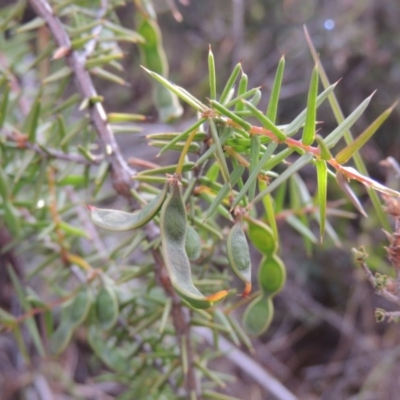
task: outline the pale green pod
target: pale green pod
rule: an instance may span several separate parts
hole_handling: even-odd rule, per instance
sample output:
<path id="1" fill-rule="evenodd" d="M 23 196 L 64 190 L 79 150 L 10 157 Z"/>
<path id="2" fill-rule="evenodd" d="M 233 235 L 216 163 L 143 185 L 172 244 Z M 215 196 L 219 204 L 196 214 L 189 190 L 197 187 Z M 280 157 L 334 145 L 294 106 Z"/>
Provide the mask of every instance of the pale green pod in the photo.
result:
<path id="1" fill-rule="evenodd" d="M 90 292 L 84 287 L 75 297 L 70 307 L 69 322 L 75 327 L 81 325 L 85 320 L 90 310 L 92 302 L 92 298 Z"/>
<path id="2" fill-rule="evenodd" d="M 50 338 L 49 345 L 50 354 L 57 355 L 63 352 L 68 345 L 72 337 L 75 327 L 67 318 L 65 321 L 64 319 L 54 332 Z"/>
<path id="3" fill-rule="evenodd" d="M 266 296 L 260 296 L 255 298 L 248 306 L 243 316 L 243 325 L 248 333 L 254 336 L 258 336 L 265 332 L 269 327 L 273 317 L 274 311 L 273 303 L 271 298 Z"/>
<path id="4" fill-rule="evenodd" d="M 117 210 L 107 209 L 102 209 L 91 206 L 87 206 L 90 212 L 91 219 L 95 225 L 101 228 L 114 231 L 125 231 L 138 228 L 144 225 L 154 218 L 160 209 L 165 199 L 168 189 L 168 185 L 165 184 L 161 192 L 145 206 L 141 210 L 131 213 Z"/>
<path id="5" fill-rule="evenodd" d="M 196 260 L 200 257 L 201 253 L 201 240 L 199 235 L 195 229 L 190 225 L 188 224 L 186 228 L 185 245 L 185 250 L 189 260 Z"/>
<path id="6" fill-rule="evenodd" d="M 239 221 L 234 224 L 229 233 L 227 239 L 227 256 L 231 267 L 234 272 L 246 285 L 242 296 L 247 296 L 251 290 L 251 262 L 249 248 L 245 234 L 243 230 L 242 223 Z"/>
<path id="7" fill-rule="evenodd" d="M 227 289 L 209 296 L 204 296 L 193 284 L 189 260 L 185 250 L 185 244 L 187 224 L 185 207 L 178 182 L 176 181 L 172 183 L 172 191 L 165 201 L 161 210 L 160 221 L 160 227 L 162 243 L 162 249 L 165 263 L 172 285 L 179 296 L 188 302 L 192 307 L 204 309 L 212 306 L 214 302 L 224 298 L 228 293 Z"/>
<path id="8" fill-rule="evenodd" d="M 274 254 L 273 255 L 262 258 L 259 268 L 259 277 L 258 275 L 259 284 L 264 294 L 272 297 L 281 291 L 286 281 L 286 270 L 284 264 L 278 255 Z"/>
<path id="9" fill-rule="evenodd" d="M 249 217 L 246 218 L 248 225 L 248 235 L 250 240 L 256 249 L 260 251 L 263 254 L 268 255 L 272 254 L 278 250 L 278 246 L 277 242 L 274 237 L 273 231 L 268 225 L 261 221 L 259 221 Z"/>
<path id="10" fill-rule="evenodd" d="M 95 309 L 98 322 L 103 330 L 109 330 L 114 326 L 117 321 L 119 313 L 119 308 L 117 296 L 113 290 L 107 286 L 103 286 L 97 296 L 95 305 Z"/>

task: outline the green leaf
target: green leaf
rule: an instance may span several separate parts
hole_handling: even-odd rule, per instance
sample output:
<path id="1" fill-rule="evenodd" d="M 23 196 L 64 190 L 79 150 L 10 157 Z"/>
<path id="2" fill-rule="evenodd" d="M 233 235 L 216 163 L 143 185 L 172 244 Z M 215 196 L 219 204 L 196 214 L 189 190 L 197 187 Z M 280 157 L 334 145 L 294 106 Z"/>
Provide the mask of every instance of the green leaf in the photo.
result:
<path id="1" fill-rule="evenodd" d="M 216 80 L 215 63 L 213 54 L 211 49 L 211 45 L 209 46 L 208 63 L 209 77 L 210 95 L 210 99 L 216 99 Z"/>
<path id="2" fill-rule="evenodd" d="M 260 137 L 256 135 L 251 135 L 250 159 L 249 172 L 250 176 L 256 168 L 259 162 L 260 148 Z M 254 179 L 249 187 L 248 194 L 248 201 L 252 201 L 255 195 L 257 184 L 257 179 Z"/>
<path id="3" fill-rule="evenodd" d="M 309 240 L 313 243 L 317 245 L 318 241 L 316 237 L 312 231 L 297 217 L 293 215 L 290 215 L 284 220 L 303 236 Z"/>
<path id="4" fill-rule="evenodd" d="M 240 80 L 237 93 L 238 97 L 242 96 L 247 90 L 248 82 L 248 76 L 242 70 L 242 75 Z M 237 102 L 235 106 L 235 111 L 240 111 L 244 109 L 244 106 L 242 102 Z"/>
<path id="5" fill-rule="evenodd" d="M 320 151 L 320 156 L 322 160 L 331 160 L 333 157 L 329 149 L 326 145 L 323 139 L 320 135 L 317 134 L 316 136 L 316 140 L 318 144 L 318 147 Z"/>
<path id="6" fill-rule="evenodd" d="M 205 118 L 201 118 L 183 132 L 175 137 L 171 140 L 169 140 L 168 144 L 163 147 L 160 151 L 158 155 L 162 154 L 173 147 L 174 145 L 180 141 L 182 141 L 186 140 L 189 135 L 193 130 L 197 130 L 198 129 L 200 125 L 201 125 L 208 120 Z M 148 137 L 150 138 L 150 134 Z"/>
<path id="7" fill-rule="evenodd" d="M 10 83 L 7 82 L 4 89 L 2 101 L 0 107 L 0 128 L 2 128 L 7 114 L 7 110 L 9 101 L 10 87 Z"/>
<path id="8" fill-rule="evenodd" d="M 239 193 L 235 198 L 232 204 L 231 208 L 236 207 L 247 192 L 252 183 L 257 181 L 259 173 L 260 173 L 266 162 L 271 156 L 277 146 L 276 143 L 270 143 L 270 144 L 260 160 L 250 175 L 246 182 L 243 186 Z M 259 194 L 254 200 L 255 202 L 261 199 L 256 199 L 261 195 Z"/>
<path id="9" fill-rule="evenodd" d="M 386 230 L 390 230 L 391 228 L 389 223 L 387 214 L 383 211 L 380 200 L 376 192 L 370 189 L 368 192 L 375 210 L 382 225 Z M 322 84 L 326 89 L 330 84 L 328 78 L 321 63 L 320 63 L 318 55 L 314 47 L 306 27 L 304 27 L 305 35 L 309 48 L 314 60 L 317 64 Z M 344 120 L 344 116 L 334 92 L 329 97 L 329 101 L 337 122 L 339 125 Z M 357 169 L 361 174 L 366 175 L 368 174 L 366 167 L 363 160 L 357 152 L 354 156 L 354 161 Z M 344 138 L 347 144 L 351 143 L 353 140 L 352 133 L 348 131 L 344 133 Z"/>
<path id="10" fill-rule="evenodd" d="M 391 113 L 393 109 L 397 104 L 397 100 L 393 105 L 386 110 L 378 117 L 351 143 L 338 153 L 336 157 L 336 161 L 340 164 L 345 164 L 349 159 L 353 157 L 356 152 L 365 144 L 385 121 Z"/>
<path id="11" fill-rule="evenodd" d="M 350 128 L 359 118 L 367 107 L 371 99 L 375 92 L 374 92 L 361 103 L 345 120 L 341 122 L 337 128 L 333 131 L 324 139 L 325 145 L 329 148 L 334 147 L 337 143 L 345 134 Z"/>
<path id="12" fill-rule="evenodd" d="M 41 99 L 42 93 L 40 92 L 37 96 L 24 123 L 24 125 L 22 129 L 22 131 L 28 135 L 28 138 L 30 142 L 35 142 L 36 135 L 36 131 L 38 126 L 39 119 L 41 108 Z"/>
<path id="13" fill-rule="evenodd" d="M 282 173 L 264 190 L 258 194 L 255 198 L 252 203 L 255 203 L 261 200 L 266 194 L 270 193 L 289 178 L 292 175 L 300 169 L 311 161 L 313 157 L 313 155 L 309 153 L 306 153 L 297 160 L 292 164 Z"/>
<path id="14" fill-rule="evenodd" d="M 213 100 L 210 101 L 211 106 L 221 113 L 223 115 L 224 115 L 229 118 L 247 131 L 251 129 L 251 124 L 250 124 L 241 118 L 221 104 Z M 250 105 L 253 107 L 255 106 Z"/>
<path id="15" fill-rule="evenodd" d="M 326 213 L 327 205 L 327 181 L 328 177 L 327 172 L 327 165 L 325 161 L 321 160 L 316 160 L 316 164 L 318 187 L 318 199 L 320 222 L 320 239 L 322 243 L 325 230 Z"/>
<path id="16" fill-rule="evenodd" d="M 315 136 L 316 112 L 316 100 L 318 93 L 318 82 L 319 80 L 317 66 L 315 66 L 312 75 L 308 94 L 307 105 L 307 110 L 305 124 L 303 131 L 302 140 L 303 144 L 310 145 L 314 142 Z"/>
<path id="17" fill-rule="evenodd" d="M 222 104 L 224 104 L 228 98 L 231 91 L 241 70 L 242 70 L 241 63 L 238 63 L 234 68 L 226 84 L 220 97 L 219 102 Z"/>
<path id="18" fill-rule="evenodd" d="M 343 175 L 340 171 L 336 171 L 336 179 L 339 186 L 343 191 L 347 197 L 359 212 L 365 217 L 367 217 L 367 214 L 357 196 L 351 188 L 350 186 Z"/>
<path id="19" fill-rule="evenodd" d="M 284 130 L 287 136 L 293 136 L 301 127 L 305 122 L 306 117 L 307 113 L 307 108 L 306 108 L 287 126 Z M 318 108 L 329 96 L 332 93 L 336 86 L 338 82 L 333 84 L 328 87 L 319 95 L 318 96 L 316 100 L 316 107 Z"/>
<path id="20" fill-rule="evenodd" d="M 268 129 L 273 133 L 274 133 L 278 140 L 285 141 L 286 139 L 286 135 L 273 123 L 260 111 L 247 101 L 243 100 L 245 101 L 243 101 L 245 105 L 257 119 L 259 119 L 261 123 L 262 123 L 264 128 Z"/>
<path id="21" fill-rule="evenodd" d="M 209 119 L 210 130 L 215 146 L 216 146 L 215 157 L 221 169 L 221 173 L 223 177 L 225 182 L 229 182 L 229 173 L 228 168 L 225 157 L 220 141 L 216 125 L 214 121 L 215 120 Z"/>
<path id="22" fill-rule="evenodd" d="M 195 167 L 201 165 L 216 151 L 217 147 L 217 146 L 214 142 L 207 151 L 202 155 L 199 158 L 195 163 Z M 234 133 L 233 129 L 229 128 L 224 130 L 224 133 L 220 136 L 219 141 L 221 146 L 223 146 L 226 142 Z"/>
<path id="23" fill-rule="evenodd" d="M 172 92 L 176 94 L 180 99 L 184 101 L 197 111 L 202 112 L 206 111 L 207 107 L 196 99 L 195 97 L 189 94 L 181 88 L 172 83 L 160 75 L 141 66 L 148 74 Z"/>
<path id="24" fill-rule="evenodd" d="M 276 119 L 280 93 L 282 82 L 285 65 L 285 59 L 283 55 L 279 62 L 278 66 L 271 91 L 271 95 L 266 113 L 266 117 L 273 123 L 275 123 Z"/>
<path id="25" fill-rule="evenodd" d="M 7 267 L 9 275 L 13 284 L 15 290 L 20 303 L 24 311 L 27 312 L 31 310 L 31 307 L 27 299 L 27 296 L 16 274 L 12 268 Z M 25 323 L 32 338 L 34 344 L 40 356 L 43 357 L 45 356 L 45 352 L 37 326 L 34 318 L 30 317 L 25 320 Z"/>

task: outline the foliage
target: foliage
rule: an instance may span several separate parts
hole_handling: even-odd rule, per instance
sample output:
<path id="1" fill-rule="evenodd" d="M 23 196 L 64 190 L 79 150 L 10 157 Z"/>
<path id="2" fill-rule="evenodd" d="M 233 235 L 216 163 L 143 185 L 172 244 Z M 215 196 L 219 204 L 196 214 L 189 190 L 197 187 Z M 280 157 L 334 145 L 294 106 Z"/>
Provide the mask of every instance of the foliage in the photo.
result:
<path id="1" fill-rule="evenodd" d="M 58 357 L 67 349 L 73 337 L 81 335 L 109 372 L 96 365 L 97 379 L 117 381 L 126 386 L 119 399 L 205 398 L 234 399 L 226 387 L 230 377 L 211 369 L 208 362 L 220 356 L 217 343 L 223 336 L 252 350 L 250 336 L 262 335 L 273 321 L 274 299 L 286 282 L 285 264 L 279 255 L 280 238 L 276 218 L 279 213 L 301 236 L 307 249 L 318 242 L 312 223 L 318 223 L 321 241 L 325 234 L 337 245 L 341 241 L 328 215 L 347 217 L 349 213 L 327 199 L 329 188 L 337 183 L 359 211 L 365 213 L 349 179 L 364 184 L 383 227 L 389 224 L 375 191 L 398 198 L 400 193 L 371 179 L 358 152 L 384 122 L 394 106 L 385 111 L 354 140 L 349 130 L 368 106 L 372 96 L 368 97 L 345 119 L 334 94 L 335 84 L 330 84 L 309 38 L 308 42 L 315 61 L 304 111 L 291 121 L 276 123 L 286 60 L 280 59 L 266 111 L 258 108 L 262 93 L 260 88 L 248 88 L 248 77 L 238 62 L 226 83 L 221 86 L 211 47 L 208 54 L 209 98 L 200 99 L 168 80 L 168 67 L 156 15 L 149 2 L 136 0 L 137 31 L 121 26 L 116 10 L 123 1 L 41 1 L 29 1 L 38 16 L 27 22 L 21 22 L 26 5 L 24 0 L 1 10 L 0 62 L 1 66 L 0 143 L 0 229 L 10 235 L 1 252 L 21 255 L 24 261 L 10 261 L 9 276 L 23 312 L 19 316 L 0 308 L 1 330 L 11 331 L 27 364 L 37 354 L 44 363 L 47 356 Z M 116 85 L 127 86 L 120 61 L 123 56 L 122 42 L 138 44 L 144 70 L 152 81 L 153 98 L 161 119 L 170 122 L 184 113 L 178 98 L 195 111 L 196 121 L 181 133 L 158 133 L 149 135 L 149 145 L 160 148 L 159 155 L 179 152 L 178 161 L 168 165 L 155 165 L 144 159 L 127 164 L 113 135 L 123 132 L 133 133 L 138 130 L 135 122 L 147 119 L 141 115 L 105 111 L 98 90 L 104 80 Z M 339 124 L 324 138 L 317 135 L 317 108 L 328 100 Z M 201 352 L 197 338 L 199 326 L 213 331 L 215 347 Z M 304 168 L 312 172 L 317 190 L 312 193 L 299 172 Z M 124 211 L 84 205 L 93 204 L 106 206 L 118 197 Z M 73 396 L 77 395 L 60 376 L 58 383 Z M 261 260 L 258 266 L 251 266 L 253 253 L 258 250 Z M 334 148 L 343 138 L 347 144 L 338 152 Z M 230 268 L 244 283 L 234 282 Z M 105 233 L 102 228 L 129 233 Z M 344 165 L 354 159 L 355 168 Z M 243 298 L 235 296 L 238 286 Z M 216 392 L 225 388 L 226 396 Z M 319 92 L 320 80 L 325 88 Z M 245 305 L 244 313 L 236 310 Z"/>

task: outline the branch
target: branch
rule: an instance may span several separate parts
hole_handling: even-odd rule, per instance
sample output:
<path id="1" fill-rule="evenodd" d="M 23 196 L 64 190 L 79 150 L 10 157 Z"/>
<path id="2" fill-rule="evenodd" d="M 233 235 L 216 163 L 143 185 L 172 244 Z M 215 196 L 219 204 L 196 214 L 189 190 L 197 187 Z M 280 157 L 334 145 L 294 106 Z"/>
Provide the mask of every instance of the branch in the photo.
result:
<path id="1" fill-rule="evenodd" d="M 66 55 L 66 60 L 74 75 L 77 88 L 84 99 L 91 99 L 99 96 L 98 95 L 91 78 L 85 66 L 86 60 L 86 55 L 72 49 L 70 39 L 61 22 L 49 4 L 46 0 L 29 0 L 29 3 L 38 15 L 43 18 L 49 28 L 58 47 L 67 50 Z M 130 190 L 133 185 L 138 185 L 131 178 L 135 171 L 130 168 L 122 156 L 120 150 L 113 133 L 107 121 L 107 115 L 101 102 L 96 102 L 89 107 L 89 115 L 92 123 L 100 139 L 104 152 L 107 156 L 110 163 L 113 181 L 113 186 L 118 193 L 126 197 L 130 197 Z"/>
<path id="2" fill-rule="evenodd" d="M 172 299 L 172 306 L 171 315 L 180 346 L 185 346 L 186 350 L 188 365 L 188 369 L 185 375 L 185 390 L 186 388 L 188 398 L 192 398 L 193 394 L 195 394 L 197 399 L 199 392 L 195 374 L 192 343 L 190 339 L 191 331 L 190 326 L 189 315 L 185 313 L 188 312 L 182 306 L 180 299 L 175 292 L 173 288 L 169 277 L 166 271 L 162 257 L 160 253 L 157 249 L 153 249 L 153 257 L 155 261 L 155 274 L 159 284 L 163 287 L 168 296 Z"/>

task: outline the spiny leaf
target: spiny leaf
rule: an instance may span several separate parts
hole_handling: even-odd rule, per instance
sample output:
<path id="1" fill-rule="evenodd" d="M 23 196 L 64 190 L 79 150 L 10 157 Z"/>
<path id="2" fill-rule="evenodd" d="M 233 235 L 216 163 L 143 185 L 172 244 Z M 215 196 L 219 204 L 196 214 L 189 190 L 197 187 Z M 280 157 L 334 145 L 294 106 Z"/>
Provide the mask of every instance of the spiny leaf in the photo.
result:
<path id="1" fill-rule="evenodd" d="M 279 62 L 274 81 L 271 92 L 271 96 L 266 113 L 267 118 L 273 123 L 275 123 L 276 119 L 280 93 L 282 82 L 285 64 L 285 59 L 283 55 Z"/>
<path id="2" fill-rule="evenodd" d="M 170 90 L 178 96 L 182 100 L 189 104 L 191 107 L 200 112 L 204 112 L 207 108 L 206 106 L 201 103 L 194 97 L 171 82 L 160 75 L 141 66 L 148 74 L 164 86 Z"/>
<path id="3" fill-rule="evenodd" d="M 320 238 L 322 243 L 325 230 L 326 213 L 327 203 L 327 166 L 325 161 L 321 160 L 316 160 L 316 165 L 318 185 L 318 198 L 320 221 Z"/>
<path id="4" fill-rule="evenodd" d="M 315 65 L 312 75 L 308 94 L 307 105 L 307 111 L 304 129 L 303 130 L 302 140 L 303 144 L 307 145 L 311 145 L 314 141 L 315 135 L 316 113 L 316 100 L 318 93 L 318 80 L 319 80 L 317 68 Z"/>
<path id="5" fill-rule="evenodd" d="M 270 144 L 258 163 L 254 168 L 246 182 L 243 186 L 239 193 L 236 197 L 232 205 L 232 208 L 236 207 L 247 192 L 252 183 L 257 181 L 259 173 L 260 173 L 266 162 L 271 156 L 277 146 L 276 143 L 270 143 Z M 260 195 L 253 200 L 258 201 L 257 199 Z M 266 189 L 262 192 L 264 192 L 268 189 Z"/>
<path id="6" fill-rule="evenodd" d="M 215 63 L 213 54 L 211 49 L 211 45 L 209 46 L 208 63 L 209 77 L 210 95 L 210 99 L 216 99 L 216 80 Z"/>
<path id="7" fill-rule="evenodd" d="M 309 153 L 306 153 L 297 160 L 292 164 L 282 173 L 264 190 L 258 194 L 255 198 L 252 203 L 255 203 L 261 200 L 266 194 L 270 193 L 297 171 L 310 162 L 313 157 L 313 155 Z"/>
<path id="8" fill-rule="evenodd" d="M 353 124 L 357 121 L 368 105 L 371 99 L 375 92 L 374 92 L 361 103 L 344 121 L 340 123 L 338 127 L 327 136 L 324 140 L 325 143 L 328 148 L 334 147 L 337 143 L 344 135 Z"/>
<path id="9" fill-rule="evenodd" d="M 249 102 L 245 100 L 243 102 L 244 104 L 251 112 L 263 125 L 263 127 L 270 130 L 279 140 L 284 141 L 286 140 L 286 135 L 260 111 Z"/>
<path id="10" fill-rule="evenodd" d="M 393 109 L 397 104 L 397 100 L 393 105 L 386 110 L 378 117 L 351 143 L 338 153 L 336 157 L 336 161 L 340 164 L 345 164 L 372 136 L 377 130 L 381 126 L 391 113 Z"/>
<path id="11" fill-rule="evenodd" d="M 226 84 L 220 97 L 219 102 L 222 104 L 224 104 L 228 97 L 230 92 L 233 87 L 240 72 L 242 68 L 240 63 L 238 63 L 234 68 Z"/>

